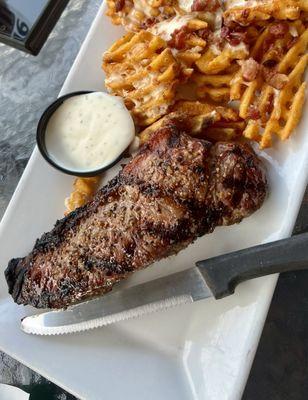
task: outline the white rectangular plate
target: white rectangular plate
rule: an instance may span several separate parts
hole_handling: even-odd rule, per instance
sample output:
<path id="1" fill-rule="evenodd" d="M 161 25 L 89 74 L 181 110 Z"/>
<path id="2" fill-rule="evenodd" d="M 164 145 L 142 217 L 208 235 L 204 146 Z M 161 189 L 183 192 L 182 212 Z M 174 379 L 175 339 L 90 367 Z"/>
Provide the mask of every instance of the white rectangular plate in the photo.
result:
<path id="1" fill-rule="evenodd" d="M 231 400 L 240 398 L 247 378 L 274 289 L 277 276 L 267 277 L 242 284 L 234 296 L 220 301 L 209 300 L 147 316 L 141 319 L 128 321 L 85 333 L 59 337 L 41 337 L 25 335 L 19 328 L 21 317 L 33 313 L 33 309 L 15 305 L 8 295 L 3 272 L 10 258 L 24 255 L 31 250 L 35 239 L 51 228 L 57 218 L 63 215 L 63 201 L 70 191 L 72 179 L 51 168 L 35 149 L 0 226 L 0 348 L 15 358 L 82 399 L 90 400 L 113 399 L 155 400 L 159 399 L 178 400 Z M 195 261 L 260 243 L 285 237 L 291 233 L 307 182 L 308 139 L 305 134 L 308 127 L 308 116 L 306 112 L 297 132 L 289 141 L 263 153 L 269 176 L 270 194 L 261 210 L 237 226 L 218 228 L 213 234 L 205 236 L 179 254 L 138 273 L 122 285 L 125 286 L 148 280 L 192 266 Z M 61 93 L 85 89 L 99 90 L 103 89 L 103 74 L 101 70 L 101 55 L 122 32 L 119 27 L 114 27 L 104 15 L 103 6 L 97 16 L 65 83 Z M 106 175 L 106 181 L 116 173 L 114 169 Z"/>

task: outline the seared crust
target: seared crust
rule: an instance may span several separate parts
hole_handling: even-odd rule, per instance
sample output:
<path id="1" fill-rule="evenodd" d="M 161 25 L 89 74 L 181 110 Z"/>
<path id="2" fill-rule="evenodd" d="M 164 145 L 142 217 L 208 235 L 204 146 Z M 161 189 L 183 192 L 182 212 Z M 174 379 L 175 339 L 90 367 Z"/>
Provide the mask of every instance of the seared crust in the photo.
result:
<path id="1" fill-rule="evenodd" d="M 175 122 L 159 129 L 139 152 L 108 185 L 102 188 L 91 202 L 58 221 L 52 231 L 44 234 L 36 243 L 28 257 L 11 260 L 5 272 L 10 294 L 18 304 L 28 304 L 40 308 L 60 308 L 109 291 L 114 284 L 136 270 L 143 268 L 160 259 L 176 253 L 194 241 L 197 237 L 213 231 L 216 226 L 237 223 L 260 207 L 266 195 L 266 180 L 262 166 L 251 148 L 242 144 L 230 143 L 211 143 L 186 135 Z"/>

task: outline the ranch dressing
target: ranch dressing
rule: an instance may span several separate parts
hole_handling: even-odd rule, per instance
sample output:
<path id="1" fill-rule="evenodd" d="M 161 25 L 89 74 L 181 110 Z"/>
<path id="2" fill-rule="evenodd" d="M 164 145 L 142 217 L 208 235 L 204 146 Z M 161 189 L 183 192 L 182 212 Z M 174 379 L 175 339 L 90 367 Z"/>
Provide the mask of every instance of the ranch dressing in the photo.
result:
<path id="1" fill-rule="evenodd" d="M 101 92 L 92 93 L 74 96 L 64 101 L 51 117 L 47 126 L 45 138 L 45 145 L 50 158 L 63 168 L 75 171 L 83 172 L 94 171 L 100 169 L 109 165 L 116 160 L 133 141 L 135 129 L 131 115 L 120 98 Z"/>

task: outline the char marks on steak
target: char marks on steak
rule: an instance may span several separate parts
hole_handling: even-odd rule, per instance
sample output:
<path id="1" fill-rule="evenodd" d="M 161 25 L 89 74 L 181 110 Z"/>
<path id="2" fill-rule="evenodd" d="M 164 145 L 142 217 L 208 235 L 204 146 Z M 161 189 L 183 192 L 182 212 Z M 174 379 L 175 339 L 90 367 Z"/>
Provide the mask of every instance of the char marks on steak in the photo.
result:
<path id="1" fill-rule="evenodd" d="M 260 207 L 266 195 L 266 181 L 263 169 L 252 149 L 245 145 L 233 143 L 218 143 L 214 145 L 206 141 L 189 136 L 174 122 L 160 128 L 149 141 L 109 184 L 101 189 L 92 201 L 56 223 L 52 231 L 43 235 L 36 243 L 31 253 L 24 258 L 11 260 L 5 272 L 10 292 L 17 304 L 28 304 L 40 308 L 61 308 L 109 291 L 113 285 L 134 271 L 145 267 L 158 260 L 176 253 L 191 243 L 198 237 L 213 231 L 216 226 L 238 223 Z"/>

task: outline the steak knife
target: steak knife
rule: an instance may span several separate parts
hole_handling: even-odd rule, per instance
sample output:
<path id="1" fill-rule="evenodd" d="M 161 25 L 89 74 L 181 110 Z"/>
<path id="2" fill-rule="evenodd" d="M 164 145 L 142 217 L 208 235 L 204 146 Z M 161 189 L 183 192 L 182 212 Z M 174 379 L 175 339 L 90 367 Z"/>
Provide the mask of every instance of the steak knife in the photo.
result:
<path id="1" fill-rule="evenodd" d="M 308 268 L 308 232 L 286 239 L 253 247 L 197 262 L 192 268 L 141 284 L 72 306 L 65 310 L 51 311 L 24 318 L 21 323 L 21 328 L 25 333 L 41 335 L 55 335 L 79 332 L 140 316 L 156 311 L 167 309 L 174 306 L 213 297 L 217 300 L 233 294 L 236 287 L 240 282 L 271 274 Z"/>

